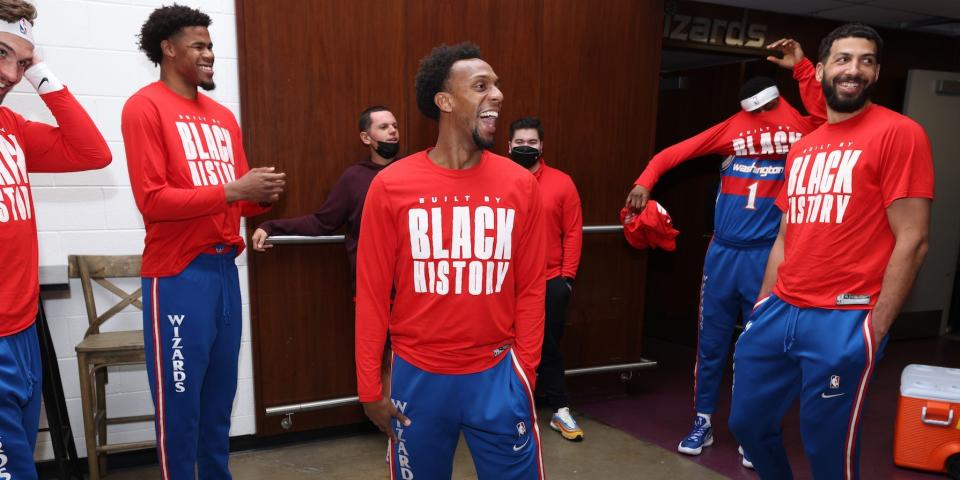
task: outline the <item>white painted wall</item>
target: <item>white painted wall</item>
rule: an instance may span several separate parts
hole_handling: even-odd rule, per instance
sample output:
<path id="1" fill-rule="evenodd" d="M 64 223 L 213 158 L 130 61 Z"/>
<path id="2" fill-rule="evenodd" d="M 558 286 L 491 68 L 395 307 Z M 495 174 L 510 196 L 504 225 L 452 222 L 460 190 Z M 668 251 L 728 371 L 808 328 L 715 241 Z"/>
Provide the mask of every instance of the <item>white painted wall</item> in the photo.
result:
<path id="1" fill-rule="evenodd" d="M 136 35 L 152 9 L 173 0 L 33 0 L 39 12 L 34 34 L 44 59 L 87 109 L 105 137 L 113 154 L 113 163 L 101 171 L 69 174 L 31 174 L 39 235 L 41 265 L 65 265 L 68 254 L 141 254 L 145 230 L 131 193 L 120 129 L 120 112 L 125 101 L 134 91 L 159 78 L 159 72 L 136 47 Z M 79 283 L 72 281 L 70 298 L 45 301 L 45 306 L 57 354 L 76 445 L 81 456 L 85 456 L 75 345 L 81 340 L 87 323 Z M 211 31 L 216 55 L 215 78 L 218 87 L 211 95 L 239 115 L 239 95 L 234 0 L 178 0 L 179 3 L 199 8 L 213 17 Z M 239 258 L 244 318 L 238 389 L 233 411 L 232 435 L 252 434 L 255 428 L 246 255 Z M 108 411 L 116 415 L 151 413 L 153 409 L 144 367 L 132 367 L 111 372 L 107 392 Z M 25 80 L 4 100 L 4 104 L 30 119 L 55 123 L 52 116 Z M 150 439 L 154 437 L 153 423 L 111 426 L 108 435 L 117 441 Z M 132 308 L 107 323 L 104 330 L 142 328 L 140 312 Z M 40 434 L 36 454 L 37 460 L 53 458 L 48 434 Z M 137 287 L 137 281 L 127 282 L 128 291 Z M 104 291 L 102 305 L 111 300 Z"/>
<path id="2" fill-rule="evenodd" d="M 960 96 L 940 94 L 936 92 L 937 80 L 960 82 L 960 73 L 912 69 L 908 73 L 904 113 L 922 125 L 931 142 L 935 175 L 935 196 L 931 212 L 929 236 L 929 249 L 912 290 L 903 308 L 905 312 L 942 310 L 940 333 L 945 333 L 950 315 L 952 297 L 956 274 L 958 253 L 960 246 L 960 217 L 956 214 L 960 206 L 960 192 L 955 185 L 956 179 L 960 177 L 960 139 L 957 135 L 956 121 L 960 106 Z"/>

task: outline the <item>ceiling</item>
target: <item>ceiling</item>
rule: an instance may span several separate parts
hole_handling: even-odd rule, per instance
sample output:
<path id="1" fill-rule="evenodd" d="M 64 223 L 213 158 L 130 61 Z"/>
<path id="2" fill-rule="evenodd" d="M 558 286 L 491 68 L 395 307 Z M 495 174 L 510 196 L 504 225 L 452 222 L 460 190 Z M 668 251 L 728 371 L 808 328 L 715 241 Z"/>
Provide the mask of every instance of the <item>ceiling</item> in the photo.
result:
<path id="1" fill-rule="evenodd" d="M 703 2 L 752 9 L 806 16 L 841 21 L 857 21 L 873 25 L 954 36 L 960 36 L 960 0 L 764 0 L 698 0 Z"/>

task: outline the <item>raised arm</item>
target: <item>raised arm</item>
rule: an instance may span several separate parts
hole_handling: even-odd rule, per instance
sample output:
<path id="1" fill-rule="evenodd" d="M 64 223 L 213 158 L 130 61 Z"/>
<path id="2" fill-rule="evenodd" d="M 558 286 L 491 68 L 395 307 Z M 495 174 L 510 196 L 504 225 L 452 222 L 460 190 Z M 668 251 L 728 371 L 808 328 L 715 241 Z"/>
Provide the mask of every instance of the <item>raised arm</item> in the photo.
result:
<path id="1" fill-rule="evenodd" d="M 800 44 L 794 39 L 785 38 L 775 41 L 766 47 L 780 52 L 782 56 L 768 56 L 767 60 L 783 68 L 792 69 L 794 79 L 798 82 L 801 98 L 805 108 L 809 114 L 811 122 L 816 126 L 826 121 L 826 105 L 820 82 L 816 80 L 814 65 L 805 56 Z"/>
<path id="2" fill-rule="evenodd" d="M 634 185 L 626 200 L 625 204 L 635 210 L 642 211 L 650 197 L 650 192 L 662 175 L 684 162 L 702 156 L 710 154 L 733 154 L 732 146 L 724 134 L 727 130 L 727 126 L 733 117 L 732 117 L 690 138 L 664 149 L 652 158 Z"/>
<path id="3" fill-rule="evenodd" d="M 108 166 L 112 159 L 112 155 L 102 135 L 90 117 L 69 90 L 58 81 L 45 63 L 39 62 L 30 67 L 24 76 L 32 83 L 60 126 L 54 126 L 39 122 L 28 121 L 18 116 L 24 136 L 28 171 L 35 172 L 68 172 L 98 169 Z"/>

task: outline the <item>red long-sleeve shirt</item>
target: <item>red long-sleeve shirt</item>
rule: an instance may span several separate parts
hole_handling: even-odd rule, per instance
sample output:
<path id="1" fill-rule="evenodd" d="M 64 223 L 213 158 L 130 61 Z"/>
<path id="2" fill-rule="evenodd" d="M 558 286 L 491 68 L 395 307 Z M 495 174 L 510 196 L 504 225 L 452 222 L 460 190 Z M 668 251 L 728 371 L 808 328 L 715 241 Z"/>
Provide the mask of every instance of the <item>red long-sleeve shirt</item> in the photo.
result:
<path id="1" fill-rule="evenodd" d="M 581 202 L 575 185 L 569 175 L 557 169 L 548 166 L 541 159 L 540 166 L 534 174 L 538 181 L 542 197 L 545 226 L 546 258 L 546 278 L 551 279 L 558 276 L 575 278 L 579 264 L 582 247 L 582 219 Z"/>
<path id="2" fill-rule="evenodd" d="M 178 95 L 161 82 L 155 82 L 143 88 L 129 98 L 123 109 L 121 125 L 132 189 L 146 229 L 141 275 L 147 277 L 159 277 L 179 274 L 199 253 L 215 245 L 235 246 L 238 255 L 245 246 L 239 232 L 240 216 L 255 216 L 266 209 L 246 201 L 226 203 L 224 185 L 243 176 L 249 169 L 242 143 L 240 127 L 231 111 L 201 93 L 193 101 Z"/>
<path id="3" fill-rule="evenodd" d="M 28 172 L 66 172 L 96 169 L 109 165 L 112 157 L 105 140 L 87 113 L 68 90 L 64 89 L 40 96 L 57 121 L 60 127 L 29 121 L 6 107 L 0 107 L 0 203 L 0 262 L 4 267 L 4 279 L 0 284 L 0 336 L 12 335 L 32 326 L 36 315 L 39 290 L 37 230 L 34 213 L 34 208 Z"/>
<path id="4" fill-rule="evenodd" d="M 795 66 L 793 74 L 800 87 L 802 101 L 810 116 L 803 116 L 784 99 L 780 98 L 778 106 L 770 111 L 752 112 L 740 111 L 722 122 L 690 138 L 664 149 L 652 158 L 635 183 L 651 190 L 662 175 L 686 161 L 711 154 L 749 156 L 755 158 L 783 157 L 795 139 L 789 136 L 794 133 L 798 136 L 811 132 L 826 120 L 826 107 L 822 94 L 820 83 L 816 80 L 814 67 L 808 59 L 804 58 Z M 781 144 L 771 145 L 776 147 L 767 154 L 754 153 L 762 151 L 760 133 L 766 129 L 774 131 L 786 128 L 787 140 Z M 755 143 L 746 143 L 747 136 L 755 137 L 750 141 Z"/>
<path id="5" fill-rule="evenodd" d="M 380 364 L 388 326 L 395 354 L 426 371 L 442 374 L 467 374 L 485 370 L 495 365 L 507 348 L 512 348 L 529 380 L 534 380 L 543 340 L 545 273 L 542 202 L 536 179 L 509 159 L 484 151 L 478 164 L 465 170 L 445 169 L 433 163 L 425 150 L 406 158 L 377 174 L 369 188 L 362 216 L 358 263 L 356 322 L 356 358 L 359 398 L 363 403 L 381 399 Z M 396 285 L 396 297 L 391 311 L 391 287 Z"/>

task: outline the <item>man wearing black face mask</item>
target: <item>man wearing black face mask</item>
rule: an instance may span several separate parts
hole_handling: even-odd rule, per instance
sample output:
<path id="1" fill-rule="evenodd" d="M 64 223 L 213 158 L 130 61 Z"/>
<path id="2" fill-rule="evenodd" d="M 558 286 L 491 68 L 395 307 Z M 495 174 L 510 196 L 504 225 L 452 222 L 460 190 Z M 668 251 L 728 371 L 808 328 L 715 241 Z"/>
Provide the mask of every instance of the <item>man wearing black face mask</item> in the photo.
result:
<path id="1" fill-rule="evenodd" d="M 323 205 L 312 214 L 293 218 L 272 220 L 262 223 L 251 236 L 251 245 L 254 250 L 261 252 L 273 247 L 265 239 L 271 235 L 298 235 L 317 236 L 334 234 L 343 224 L 347 226 L 344 242 L 352 274 L 352 287 L 355 292 L 356 254 L 360 229 L 361 214 L 367 191 L 374 176 L 397 157 L 399 149 L 399 132 L 398 123 L 393 114 L 384 106 L 373 106 L 363 111 L 359 120 L 360 140 L 370 148 L 370 157 L 362 160 L 345 171 L 335 185 Z"/>
<path id="2" fill-rule="evenodd" d="M 513 122 L 510 127 L 509 155 L 512 160 L 530 171 L 538 180 L 542 197 L 546 239 L 546 286 L 545 331 L 541 361 L 538 371 L 539 386 L 554 414 L 550 423 L 551 428 L 557 431 L 567 440 L 578 441 L 583 440 L 583 432 L 570 413 L 564 382 L 564 364 L 560 344 L 565 325 L 566 311 L 580 259 L 582 239 L 582 220 L 580 199 L 576 188 L 571 178 L 560 170 L 547 166 L 542 159 L 543 129 L 537 117 L 526 117 Z"/>

